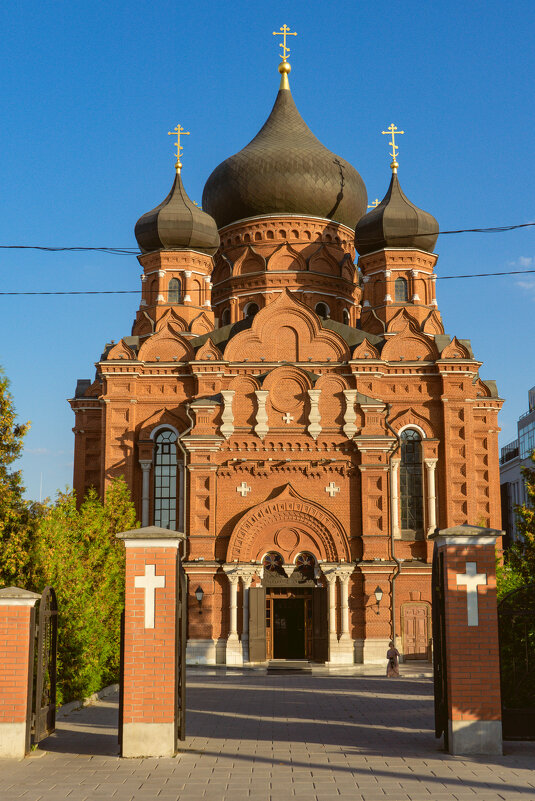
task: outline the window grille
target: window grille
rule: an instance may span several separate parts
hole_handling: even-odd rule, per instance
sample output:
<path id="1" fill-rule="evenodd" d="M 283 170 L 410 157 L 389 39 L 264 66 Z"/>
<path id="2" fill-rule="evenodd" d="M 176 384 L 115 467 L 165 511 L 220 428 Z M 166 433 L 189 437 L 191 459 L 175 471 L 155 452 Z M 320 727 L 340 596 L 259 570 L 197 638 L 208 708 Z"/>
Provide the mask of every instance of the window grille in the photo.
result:
<path id="1" fill-rule="evenodd" d="M 395 301 L 402 302 L 408 302 L 408 289 L 407 280 L 404 278 L 397 278 L 395 281 Z"/>
<path id="2" fill-rule="evenodd" d="M 154 484 L 154 525 L 176 531 L 177 513 L 177 459 L 176 434 L 169 430 L 164 430 L 157 434 L 155 441 Z"/>
<path id="3" fill-rule="evenodd" d="M 408 534 L 423 535 L 424 519 L 423 488 L 422 455 L 421 436 L 415 429 L 405 429 L 401 435 L 400 493 L 401 503 L 401 525 L 402 531 Z"/>
<path id="4" fill-rule="evenodd" d="M 168 290 L 168 303 L 178 304 L 181 300 L 181 287 L 180 282 L 177 278 L 173 278 L 169 281 Z"/>

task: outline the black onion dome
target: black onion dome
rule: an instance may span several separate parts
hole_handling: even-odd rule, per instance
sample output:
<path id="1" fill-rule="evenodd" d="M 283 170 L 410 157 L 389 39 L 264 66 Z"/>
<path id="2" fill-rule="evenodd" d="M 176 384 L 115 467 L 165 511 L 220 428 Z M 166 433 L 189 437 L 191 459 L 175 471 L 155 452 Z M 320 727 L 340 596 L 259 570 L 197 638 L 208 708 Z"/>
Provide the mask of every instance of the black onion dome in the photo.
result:
<path id="1" fill-rule="evenodd" d="M 312 133 L 300 115 L 289 89 L 280 88 L 270 115 L 261 130 L 246 147 L 220 164 L 208 178 L 203 194 L 203 206 L 215 219 L 219 228 L 238 220 L 268 214 L 301 214 L 331 219 L 353 229 L 366 210 L 367 202 L 366 188 L 359 174 L 353 166 L 328 150 Z"/>
<path id="2" fill-rule="evenodd" d="M 429 252 L 433 252 L 438 236 L 438 222 L 432 215 L 416 207 L 403 193 L 396 173 L 394 173 L 388 190 L 383 200 L 377 207 L 361 218 L 356 227 L 355 236 L 355 245 L 359 254 L 363 255 L 386 248 L 415 248 Z"/>
<path id="3" fill-rule="evenodd" d="M 216 224 L 213 218 L 198 207 L 190 200 L 183 186 L 180 173 L 177 173 L 172 188 L 168 195 L 157 207 L 141 216 L 135 227 L 135 235 L 140 249 L 144 253 L 162 249 L 192 249 L 212 255 L 217 249 L 220 242 Z"/>

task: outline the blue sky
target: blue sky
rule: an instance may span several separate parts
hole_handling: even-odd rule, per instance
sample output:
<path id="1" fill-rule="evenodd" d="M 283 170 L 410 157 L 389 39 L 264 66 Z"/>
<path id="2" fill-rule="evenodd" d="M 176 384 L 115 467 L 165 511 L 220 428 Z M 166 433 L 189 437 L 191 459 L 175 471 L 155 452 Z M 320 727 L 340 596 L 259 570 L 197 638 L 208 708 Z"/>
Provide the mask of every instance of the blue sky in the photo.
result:
<path id="1" fill-rule="evenodd" d="M 271 33 L 286 22 L 299 35 L 291 40 L 292 92 L 303 117 L 325 145 L 352 163 L 361 172 L 371 199 L 384 196 L 390 177 L 387 138 L 380 134 L 392 121 L 406 132 L 399 142 L 400 182 L 411 200 L 437 217 L 442 230 L 534 222 L 534 52 L 535 4 L 531 2 L 319 2 L 195 2 L 187 5 L 165 1 L 21 2 L 2 8 L 0 167 L 0 244 L 133 247 L 136 218 L 164 198 L 173 180 L 173 146 L 167 132 L 179 122 L 192 132 L 185 142 L 183 178 L 191 198 L 200 202 L 205 181 L 215 165 L 250 141 L 268 115 L 279 84 L 277 42 Z M 73 394 L 77 378 L 91 377 L 105 342 L 129 334 L 137 302 L 136 295 L 0 298 L 4 334 L 0 363 L 10 379 L 19 417 L 33 422 L 21 464 L 30 497 L 46 496 L 72 482 L 73 415 L 65 400 Z M 535 274 L 494 278 L 438 281 L 438 302 L 448 334 L 471 339 L 484 378 L 495 378 L 506 403 L 501 416 L 502 444 L 516 437 L 516 418 L 527 409 L 527 389 L 535 384 L 533 330 L 535 311 Z M 0 250 L 3 291 L 139 289 L 140 268 L 134 256 Z M 535 268 L 535 228 L 501 234 L 443 236 L 438 239 L 438 276 Z"/>

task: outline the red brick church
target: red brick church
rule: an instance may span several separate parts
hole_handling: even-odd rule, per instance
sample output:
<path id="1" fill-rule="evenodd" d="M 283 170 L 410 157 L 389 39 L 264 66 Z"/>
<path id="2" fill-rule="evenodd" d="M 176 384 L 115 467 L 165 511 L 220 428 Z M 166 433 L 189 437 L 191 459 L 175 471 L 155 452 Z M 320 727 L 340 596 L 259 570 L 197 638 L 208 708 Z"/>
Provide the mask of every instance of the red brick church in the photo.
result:
<path id="1" fill-rule="evenodd" d="M 74 486 L 80 497 L 92 485 L 102 492 L 112 477 L 123 475 L 131 489 L 141 524 L 183 530 L 187 536 L 184 564 L 189 586 L 188 661 L 206 664 L 300 659 L 335 664 L 382 661 L 392 636 L 404 658 L 427 658 L 430 645 L 431 531 L 464 523 L 500 528 L 500 492 L 497 415 L 502 404 L 493 381 L 482 380 L 469 341 L 445 334 L 435 294 L 437 221 L 406 198 L 398 181 L 395 138 L 392 125 L 392 178 L 383 200 L 367 213 L 367 192 L 357 169 L 319 143 L 298 112 L 288 85 L 289 64 L 282 60 L 280 89 L 265 125 L 248 145 L 218 166 L 206 181 L 202 210 L 189 199 L 182 182 L 179 145 L 175 181 L 166 199 L 139 219 L 135 229 L 143 272 L 141 299 L 131 334 L 105 347 L 94 381 L 80 380 L 71 404 L 75 414 Z"/>

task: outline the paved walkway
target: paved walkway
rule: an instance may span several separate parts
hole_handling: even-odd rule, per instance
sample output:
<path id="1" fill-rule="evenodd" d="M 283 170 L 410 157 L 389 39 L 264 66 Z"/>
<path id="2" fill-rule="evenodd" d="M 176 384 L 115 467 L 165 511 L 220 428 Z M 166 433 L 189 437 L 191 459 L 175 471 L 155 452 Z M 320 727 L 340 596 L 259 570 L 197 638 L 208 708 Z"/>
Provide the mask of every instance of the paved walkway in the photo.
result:
<path id="1" fill-rule="evenodd" d="M 57 733 L 40 744 L 43 754 L 15 763 L 0 761 L 0 801 L 63 801 L 106 798 L 116 801 L 237 801 L 252 798 L 262 801 L 314 800 L 379 801 L 477 799 L 481 801 L 535 800 L 535 743 L 505 743 L 506 755 L 498 758 L 463 758 L 446 755 L 433 735 L 433 700 L 431 679 L 404 677 L 393 681 L 380 676 L 243 673 L 190 669 L 188 683 L 188 737 L 178 758 L 124 760 L 117 757 L 117 700 L 115 696 L 73 713 L 59 723 Z"/>

